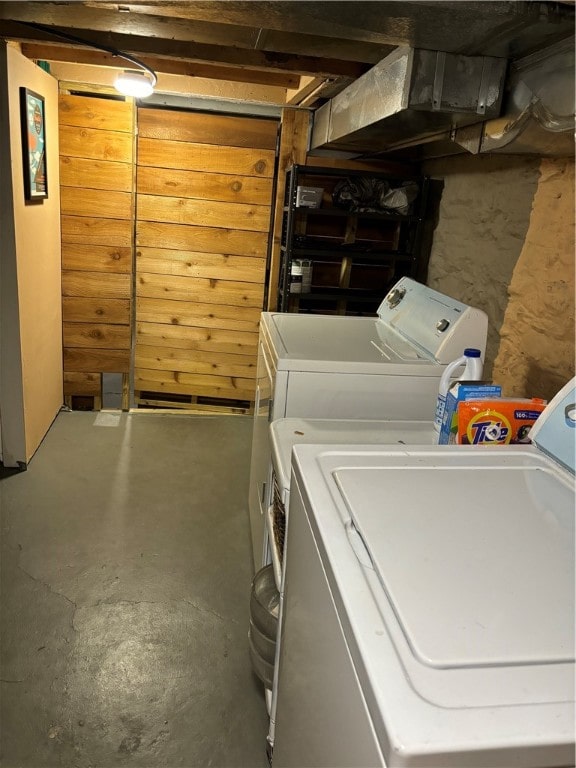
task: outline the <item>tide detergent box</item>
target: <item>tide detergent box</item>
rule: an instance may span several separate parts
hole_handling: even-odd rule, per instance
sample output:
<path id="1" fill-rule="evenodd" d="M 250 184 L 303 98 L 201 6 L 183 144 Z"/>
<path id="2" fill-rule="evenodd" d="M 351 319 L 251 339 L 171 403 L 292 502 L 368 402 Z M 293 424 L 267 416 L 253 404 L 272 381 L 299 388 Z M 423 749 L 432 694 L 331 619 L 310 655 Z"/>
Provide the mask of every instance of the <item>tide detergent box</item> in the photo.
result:
<path id="1" fill-rule="evenodd" d="M 524 443 L 530 443 L 529 435 L 531 428 L 546 406 L 546 401 L 539 399 L 522 399 L 503 398 L 492 400 L 459 402 L 457 410 L 458 417 L 457 444 L 484 445 L 502 445 Z"/>
<path id="2" fill-rule="evenodd" d="M 474 382 L 457 382 L 449 389 L 446 400 L 444 413 L 438 441 L 439 444 L 453 444 L 457 442 L 458 430 L 458 404 L 464 401 L 488 399 L 492 400 L 501 396 L 501 386 L 476 381 Z"/>

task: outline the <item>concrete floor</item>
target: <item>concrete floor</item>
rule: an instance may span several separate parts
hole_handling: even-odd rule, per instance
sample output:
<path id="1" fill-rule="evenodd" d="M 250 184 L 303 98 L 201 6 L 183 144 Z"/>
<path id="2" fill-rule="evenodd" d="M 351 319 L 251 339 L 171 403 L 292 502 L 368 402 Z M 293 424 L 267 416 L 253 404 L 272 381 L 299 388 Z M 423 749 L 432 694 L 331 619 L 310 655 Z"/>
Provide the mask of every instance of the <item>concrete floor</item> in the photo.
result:
<path id="1" fill-rule="evenodd" d="M 101 426 L 103 414 L 61 412 L 26 471 L 0 480 L 2 523 L 1 625 L 1 743 L 3 768 L 111 768 L 118 766 L 161 768 L 207 766 L 266 766 L 265 743 L 267 720 L 262 687 L 252 674 L 247 649 L 248 608 L 251 573 L 247 500 L 252 420 L 248 417 L 204 417 L 151 414 L 115 415 Z"/>

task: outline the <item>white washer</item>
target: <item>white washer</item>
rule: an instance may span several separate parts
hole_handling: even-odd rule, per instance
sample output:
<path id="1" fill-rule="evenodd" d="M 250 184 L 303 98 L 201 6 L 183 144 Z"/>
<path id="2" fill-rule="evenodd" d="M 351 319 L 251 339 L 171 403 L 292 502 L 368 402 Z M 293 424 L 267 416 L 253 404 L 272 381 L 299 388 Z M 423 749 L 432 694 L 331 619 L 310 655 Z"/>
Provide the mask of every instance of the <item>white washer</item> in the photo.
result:
<path id="1" fill-rule="evenodd" d="M 574 469 L 576 391 L 573 381 L 551 404 L 532 432 L 538 446 L 487 447 L 451 446 L 400 448 L 294 446 L 289 518 L 273 768 L 308 766 L 416 766 L 498 768 L 513 766 L 543 768 L 574 765 L 575 744 L 574 529 L 575 502 Z"/>
<path id="2" fill-rule="evenodd" d="M 402 278 L 380 304 L 377 318 L 332 316 L 264 312 L 261 317 L 249 497 L 250 516 L 255 570 L 267 561 L 264 536 L 264 515 L 271 502 L 271 456 L 269 438 L 269 422 L 284 417 L 426 420 L 433 418 L 440 377 L 446 364 L 461 356 L 465 347 L 477 347 L 484 353 L 487 333 L 487 316 L 480 310 L 472 308 L 407 278 Z"/>

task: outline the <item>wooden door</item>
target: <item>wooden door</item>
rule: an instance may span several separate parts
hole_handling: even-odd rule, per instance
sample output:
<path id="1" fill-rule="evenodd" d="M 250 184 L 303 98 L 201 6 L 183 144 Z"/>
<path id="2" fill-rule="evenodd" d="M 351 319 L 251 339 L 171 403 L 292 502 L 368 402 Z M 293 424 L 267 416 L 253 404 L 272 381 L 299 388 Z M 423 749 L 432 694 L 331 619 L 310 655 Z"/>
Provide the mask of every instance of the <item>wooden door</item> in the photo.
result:
<path id="1" fill-rule="evenodd" d="M 137 404 L 170 404 L 184 407 L 197 404 L 246 405 L 254 400 L 259 315 L 263 308 L 265 275 L 277 127 L 277 121 L 160 109 L 142 108 L 138 110 L 136 235 L 136 336 L 134 386 Z"/>

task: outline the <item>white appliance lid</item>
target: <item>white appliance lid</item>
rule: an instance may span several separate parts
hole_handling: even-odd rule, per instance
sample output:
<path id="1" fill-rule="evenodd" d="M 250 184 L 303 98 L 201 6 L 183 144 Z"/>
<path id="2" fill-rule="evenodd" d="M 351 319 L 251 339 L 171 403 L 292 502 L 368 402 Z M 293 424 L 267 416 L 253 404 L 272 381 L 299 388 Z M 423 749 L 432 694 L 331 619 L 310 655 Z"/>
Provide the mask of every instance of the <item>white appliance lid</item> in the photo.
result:
<path id="1" fill-rule="evenodd" d="M 568 484 L 559 483 L 556 475 L 544 466 L 531 465 L 502 470 L 495 454 L 493 463 L 483 466 L 473 461 L 470 466 L 451 467 L 444 462 L 424 462 L 407 470 L 366 468 L 340 469 L 334 474 L 353 523 L 364 542 L 374 567 L 412 650 L 423 664 L 440 668 L 530 664 L 548 664 L 574 660 L 574 617 L 566 607 L 574 604 L 574 552 L 566 543 L 566 536 L 574 537 L 574 496 Z"/>
<path id="2" fill-rule="evenodd" d="M 487 333 L 487 317 L 485 313 L 446 296 L 408 278 L 402 278 L 387 295 L 379 307 L 378 318 L 335 316 L 289 313 L 262 313 L 262 326 L 268 328 L 280 360 L 304 361 L 319 368 L 330 363 L 344 368 L 371 364 L 383 373 L 387 364 L 397 367 L 401 363 L 405 367 L 397 372 L 409 375 L 425 375 L 425 366 L 444 365 L 461 356 L 466 347 L 477 347 L 484 353 Z"/>
<path id="3" fill-rule="evenodd" d="M 433 427 L 433 421 L 414 421 L 329 419 L 281 418 L 272 422 L 270 426 L 270 432 L 275 472 L 282 489 L 288 491 L 290 487 L 291 469 L 291 456 L 294 445 L 301 444 L 368 444 L 381 445 L 390 444 L 431 445 L 436 442 L 437 434 Z"/>
<path id="4" fill-rule="evenodd" d="M 294 360 L 342 363 L 433 363 L 432 358 L 390 329 L 384 337 L 380 322 L 376 319 L 338 316 L 309 315 L 290 313 L 271 313 L 269 317 L 279 343 L 279 358 L 288 357 Z"/>
<path id="5" fill-rule="evenodd" d="M 461 446 L 400 447 L 295 445 L 293 452 L 293 468 L 346 640 L 387 765 L 394 768 L 482 766 L 488 768 L 516 765 L 526 768 L 553 768 L 573 762 L 575 740 L 574 587 L 574 484 L 570 474 L 531 445 L 504 448 Z"/>

